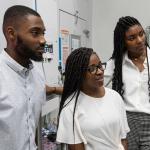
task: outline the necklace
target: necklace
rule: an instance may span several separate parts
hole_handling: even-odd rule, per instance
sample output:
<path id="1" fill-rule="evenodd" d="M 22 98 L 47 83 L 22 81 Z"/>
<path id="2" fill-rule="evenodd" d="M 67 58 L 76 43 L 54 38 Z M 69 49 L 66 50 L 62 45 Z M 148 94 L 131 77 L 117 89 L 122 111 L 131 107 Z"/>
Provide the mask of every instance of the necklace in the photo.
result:
<path id="1" fill-rule="evenodd" d="M 137 58 L 133 58 L 130 60 L 139 61 L 137 60 L 141 61 L 144 61 L 146 56 L 144 55 L 141 56 Z"/>
<path id="2" fill-rule="evenodd" d="M 129 59 L 133 61 L 138 62 L 136 61 L 143 62 L 145 60 L 146 56 L 146 54 L 144 53 L 138 57 L 130 56 L 128 54 Z"/>
<path id="3" fill-rule="evenodd" d="M 146 55 L 146 51 L 145 49 L 141 55 L 136 57 L 137 56 L 135 56 L 131 53 L 128 52 L 128 55 L 129 59 L 133 60 L 131 61 L 136 61 L 143 62 L 145 60 L 147 53 Z"/>

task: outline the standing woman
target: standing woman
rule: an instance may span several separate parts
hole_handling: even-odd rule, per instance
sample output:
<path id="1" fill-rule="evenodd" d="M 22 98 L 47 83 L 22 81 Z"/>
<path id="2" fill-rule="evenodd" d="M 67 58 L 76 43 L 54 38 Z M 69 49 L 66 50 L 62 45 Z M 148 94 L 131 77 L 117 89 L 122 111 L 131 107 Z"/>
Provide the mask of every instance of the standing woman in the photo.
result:
<path id="1" fill-rule="evenodd" d="M 112 56 L 112 58 L 108 61 L 105 73 L 106 77 L 112 78 L 112 89 L 116 90 L 123 98 L 126 106 L 128 123 L 131 131 L 129 133 L 127 137 L 128 141 L 128 150 L 150 150 L 150 79 L 149 68 L 150 52 L 146 42 L 146 38 L 145 33 L 141 25 L 137 19 L 129 16 L 121 17 L 117 23 L 114 32 L 114 50 Z"/>
<path id="2" fill-rule="evenodd" d="M 129 130 L 127 122 L 126 114 L 123 101 L 120 95 L 116 92 L 103 86 L 104 67 L 100 59 L 96 53 L 90 48 L 80 48 L 73 51 L 69 56 L 66 63 L 64 88 L 60 104 L 59 115 L 59 122 L 57 136 L 57 142 L 68 144 L 69 150 L 127 150 L 126 139 L 126 135 Z"/>

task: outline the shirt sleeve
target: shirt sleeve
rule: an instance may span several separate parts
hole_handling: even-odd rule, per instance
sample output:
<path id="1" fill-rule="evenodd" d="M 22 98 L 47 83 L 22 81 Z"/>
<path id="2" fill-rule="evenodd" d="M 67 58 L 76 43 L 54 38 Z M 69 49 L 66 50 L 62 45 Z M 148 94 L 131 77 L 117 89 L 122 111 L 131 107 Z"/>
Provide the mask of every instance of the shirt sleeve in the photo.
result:
<path id="1" fill-rule="evenodd" d="M 69 108 L 71 107 L 67 106 L 64 108 L 63 109 L 60 115 L 59 124 L 57 133 L 57 137 L 56 141 L 61 143 L 72 144 L 78 144 L 83 142 L 82 138 L 80 134 L 80 129 L 78 129 L 78 125 L 77 127 L 76 123 L 74 123 L 74 130 L 73 127 L 73 111 Z"/>
<path id="2" fill-rule="evenodd" d="M 120 110 L 121 117 L 120 115 L 121 119 L 121 139 L 126 139 L 127 134 L 130 130 L 128 125 L 126 112 L 124 103 L 121 97 L 120 96 L 120 101 L 121 105 Z"/>

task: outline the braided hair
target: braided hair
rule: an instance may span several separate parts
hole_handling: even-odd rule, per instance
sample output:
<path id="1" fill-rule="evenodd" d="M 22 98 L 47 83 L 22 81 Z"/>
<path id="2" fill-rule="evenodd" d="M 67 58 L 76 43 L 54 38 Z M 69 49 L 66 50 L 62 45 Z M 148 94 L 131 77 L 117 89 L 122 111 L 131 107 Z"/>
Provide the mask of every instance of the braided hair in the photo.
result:
<path id="1" fill-rule="evenodd" d="M 68 57 L 66 61 L 65 74 L 64 86 L 62 95 L 60 104 L 59 113 L 59 115 L 64 106 L 65 102 L 69 96 L 70 97 L 73 93 L 72 99 L 75 95 L 76 97 L 76 101 L 77 101 L 81 88 L 85 75 L 86 72 L 85 72 L 83 68 L 87 68 L 89 63 L 90 57 L 93 53 L 93 49 L 84 47 L 80 47 L 82 48 L 75 49 Z"/>
<path id="2" fill-rule="evenodd" d="M 82 48 L 75 49 L 68 57 L 66 61 L 65 74 L 64 87 L 61 99 L 59 108 L 58 121 L 58 127 L 59 125 L 59 120 L 60 114 L 63 108 L 75 97 L 75 103 L 73 113 L 73 131 L 74 129 L 74 121 L 75 111 L 78 99 L 82 86 L 85 76 L 86 72 L 85 68 L 87 68 L 89 64 L 90 56 L 94 53 L 93 50 L 94 49 L 84 47 L 80 47 Z M 70 101 L 66 103 L 66 101 L 69 97 Z"/>
<path id="3" fill-rule="evenodd" d="M 113 77 L 112 82 L 112 89 L 116 90 L 122 97 L 123 98 L 124 98 L 123 96 L 124 92 L 123 88 L 122 73 L 122 67 L 123 57 L 127 50 L 126 48 L 125 39 L 125 34 L 127 30 L 131 27 L 135 25 L 138 25 L 142 27 L 140 23 L 136 18 L 129 16 L 124 16 L 126 17 L 121 17 L 117 23 L 117 24 L 114 31 L 114 48 L 112 56 L 112 59 L 114 59 L 114 65 L 115 65 Z M 149 70 L 148 56 L 147 58 L 148 72 Z M 149 79 L 149 75 L 148 77 L 148 81 L 149 89 L 150 89 Z M 146 41 L 146 46 L 148 46 L 147 42 Z"/>

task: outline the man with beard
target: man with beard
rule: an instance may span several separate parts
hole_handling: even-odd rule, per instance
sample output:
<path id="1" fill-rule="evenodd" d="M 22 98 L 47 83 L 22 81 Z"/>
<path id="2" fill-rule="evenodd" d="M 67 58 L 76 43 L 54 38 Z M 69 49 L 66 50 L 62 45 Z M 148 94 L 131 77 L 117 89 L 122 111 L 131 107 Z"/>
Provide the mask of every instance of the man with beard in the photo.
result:
<path id="1" fill-rule="evenodd" d="M 45 101 L 46 93 L 45 82 L 43 76 L 39 72 L 37 68 L 32 64 L 31 60 L 38 61 L 42 61 L 42 55 L 45 43 L 46 42 L 44 36 L 45 29 L 44 24 L 39 14 L 35 11 L 28 7 L 19 5 L 15 5 L 7 9 L 4 15 L 3 26 L 3 32 L 7 41 L 7 45 L 0 55 L 0 150 L 36 150 L 37 148 L 35 142 L 35 132 L 37 127 L 42 105 Z"/>

